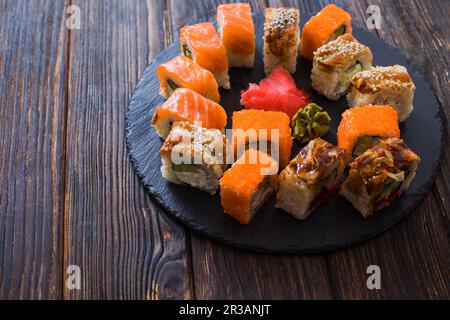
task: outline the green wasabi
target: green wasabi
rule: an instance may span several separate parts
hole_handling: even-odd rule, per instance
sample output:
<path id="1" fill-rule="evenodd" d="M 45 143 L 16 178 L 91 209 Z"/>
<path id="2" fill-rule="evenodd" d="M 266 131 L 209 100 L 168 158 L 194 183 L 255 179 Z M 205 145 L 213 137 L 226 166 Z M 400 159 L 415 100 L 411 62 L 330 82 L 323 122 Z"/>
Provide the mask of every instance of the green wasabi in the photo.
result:
<path id="1" fill-rule="evenodd" d="M 310 103 L 305 107 L 299 110 L 294 116 L 292 120 L 291 125 L 293 132 L 294 137 L 301 143 L 306 143 L 314 139 L 322 136 L 326 134 L 329 130 L 329 126 L 331 119 L 327 112 L 322 109 L 321 107 L 314 103 Z"/>

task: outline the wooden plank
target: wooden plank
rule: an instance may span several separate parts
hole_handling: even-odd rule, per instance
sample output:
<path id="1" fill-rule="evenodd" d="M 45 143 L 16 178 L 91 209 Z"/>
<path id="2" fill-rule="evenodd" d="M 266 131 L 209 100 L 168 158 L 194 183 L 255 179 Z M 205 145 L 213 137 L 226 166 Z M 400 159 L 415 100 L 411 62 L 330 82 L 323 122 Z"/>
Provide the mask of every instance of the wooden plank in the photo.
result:
<path id="1" fill-rule="evenodd" d="M 194 234 L 191 240 L 196 297 L 200 299 L 331 299 L 332 294 L 326 261 L 324 257 L 319 255 L 297 256 L 283 256 L 253 253 L 229 247 Z"/>
<path id="2" fill-rule="evenodd" d="M 57 299 L 62 297 L 62 210 L 64 186 L 64 131 L 66 111 L 66 96 L 67 30 L 65 26 L 65 6 L 64 1 L 33 2 L 21 0 L 0 2 L 0 160 L 0 275 L 0 299 Z"/>
<path id="3" fill-rule="evenodd" d="M 65 248 L 64 265 L 79 265 L 82 273 L 82 290 L 65 290 L 64 297 L 71 299 L 154 299 L 191 298 L 192 294 L 185 232 L 180 226 L 157 209 L 132 170 L 124 139 L 124 120 L 126 108 L 138 80 L 151 57 L 167 44 L 160 30 L 163 23 L 160 13 L 164 10 L 164 1 L 87 1 L 77 0 L 72 3 L 80 7 L 83 20 L 81 30 L 73 31 L 71 36 L 70 51 L 71 60 L 69 82 L 65 217 Z"/>
<path id="4" fill-rule="evenodd" d="M 332 297 L 325 258 L 321 256 L 306 256 L 302 257 L 265 255 L 243 251 L 228 247 L 194 234 L 191 238 L 192 257 L 196 297 L 200 299 L 303 299 L 311 298 L 327 299 Z M 192 1 L 188 2 L 174 0 L 170 2 L 171 24 L 173 33 L 177 38 L 179 28 L 186 24 L 214 19 L 217 4 L 225 1 Z M 265 5 L 264 1 L 251 1 L 253 11 L 262 12 Z"/>

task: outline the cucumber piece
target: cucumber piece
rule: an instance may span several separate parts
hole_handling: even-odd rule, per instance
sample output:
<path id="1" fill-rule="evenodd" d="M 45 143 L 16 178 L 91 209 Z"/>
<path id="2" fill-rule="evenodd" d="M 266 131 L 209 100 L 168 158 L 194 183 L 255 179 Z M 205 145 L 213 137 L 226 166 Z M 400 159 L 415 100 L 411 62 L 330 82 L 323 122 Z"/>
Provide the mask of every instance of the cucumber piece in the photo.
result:
<path id="1" fill-rule="evenodd" d="M 167 82 L 168 87 L 172 90 L 170 91 L 175 91 L 178 87 L 178 86 L 175 82 L 170 79 L 168 79 Z"/>
<path id="2" fill-rule="evenodd" d="M 187 58 L 192 59 L 192 55 L 191 52 L 188 47 L 186 43 L 184 44 L 183 45 L 183 53 Z"/>
<path id="3" fill-rule="evenodd" d="M 338 28 L 335 32 L 333 36 L 334 36 L 334 39 L 338 38 L 340 36 L 345 34 L 346 32 L 346 27 L 347 26 L 343 25 L 342 26 Z"/>
<path id="4" fill-rule="evenodd" d="M 336 30 L 329 39 L 329 41 L 331 41 L 335 40 L 340 36 L 345 34 L 346 32 L 346 25 L 343 25 L 341 26 L 337 29 Z"/>
<path id="5" fill-rule="evenodd" d="M 381 201 L 384 199 L 389 198 L 389 196 L 399 188 L 403 180 L 400 180 L 400 178 L 404 176 L 404 172 L 403 171 L 397 174 L 399 179 L 397 179 L 389 178 L 386 180 L 382 190 L 380 193 L 377 198 L 377 202 Z"/>

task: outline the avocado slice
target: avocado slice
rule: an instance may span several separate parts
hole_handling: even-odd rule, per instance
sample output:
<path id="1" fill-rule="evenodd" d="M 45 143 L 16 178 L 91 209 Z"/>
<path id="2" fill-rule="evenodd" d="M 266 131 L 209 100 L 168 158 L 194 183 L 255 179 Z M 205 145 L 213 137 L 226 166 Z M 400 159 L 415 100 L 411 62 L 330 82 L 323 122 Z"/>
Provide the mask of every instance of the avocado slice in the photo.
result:
<path id="1" fill-rule="evenodd" d="M 192 164 L 172 164 L 172 169 L 177 172 L 196 172 L 197 170 L 196 166 Z"/>
<path id="2" fill-rule="evenodd" d="M 361 136 L 358 140 L 356 145 L 353 151 L 353 155 L 356 156 L 358 156 L 365 152 L 367 150 L 374 146 L 374 145 L 378 143 L 379 139 L 376 138 L 371 136 Z"/>
<path id="3" fill-rule="evenodd" d="M 362 64 L 358 61 L 357 62 L 346 70 L 346 74 L 350 76 L 352 76 L 357 73 L 363 70 Z"/>

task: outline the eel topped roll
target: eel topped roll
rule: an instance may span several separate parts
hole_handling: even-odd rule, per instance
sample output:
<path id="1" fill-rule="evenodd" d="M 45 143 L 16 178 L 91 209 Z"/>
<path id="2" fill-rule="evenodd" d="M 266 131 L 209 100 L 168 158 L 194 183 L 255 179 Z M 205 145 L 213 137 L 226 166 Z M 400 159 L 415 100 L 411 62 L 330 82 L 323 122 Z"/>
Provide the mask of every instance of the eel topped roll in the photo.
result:
<path id="1" fill-rule="evenodd" d="M 265 8 L 264 38 L 264 66 L 265 72 L 268 76 L 273 69 L 279 66 L 283 67 L 291 73 L 294 73 L 296 69 L 299 44 L 300 31 L 299 30 L 300 14 L 298 9 L 294 8 Z"/>
<path id="2" fill-rule="evenodd" d="M 360 43 L 350 34 L 344 34 L 336 39 L 320 47 L 314 54 L 311 78 L 311 85 L 315 90 L 326 97 L 331 100 L 337 100 L 347 92 L 349 84 L 353 76 L 357 73 L 371 68 L 373 58 L 371 50 L 366 46 Z"/>
<path id="3" fill-rule="evenodd" d="M 266 154 L 253 149 L 248 149 L 223 176 L 220 180 L 220 189 L 221 203 L 224 210 L 227 214 L 238 221 L 242 224 L 248 224 L 263 205 L 276 191 L 278 187 L 278 164 Z"/>
<path id="4" fill-rule="evenodd" d="M 217 15 L 216 19 L 218 24 L 218 30 L 220 39 L 227 50 L 228 63 L 230 67 L 239 67 L 252 68 L 254 64 L 255 48 L 255 34 L 250 5 L 246 3 L 231 3 L 227 4 L 222 4 L 217 7 Z"/>
<path id="5" fill-rule="evenodd" d="M 389 206 L 395 198 L 400 196 L 409 186 L 416 175 L 416 171 L 420 161 L 420 157 L 408 148 L 402 139 L 394 138 L 381 140 L 379 144 L 360 155 L 351 163 L 349 175 L 341 187 L 340 194 L 347 198 L 364 217 L 368 217 L 376 211 Z"/>
<path id="6" fill-rule="evenodd" d="M 347 163 L 365 151 L 378 143 L 382 138 L 400 138 L 400 133 L 397 112 L 393 107 L 388 105 L 376 106 L 369 105 L 348 109 L 342 114 L 342 118 L 338 128 L 337 137 L 339 147 L 345 150 L 345 159 Z"/>
<path id="7" fill-rule="evenodd" d="M 219 130 L 215 129 L 206 129 L 196 125 L 185 122 L 175 122 L 169 135 L 164 142 L 160 150 L 160 154 L 162 162 L 161 172 L 164 178 L 173 183 L 189 185 L 212 194 L 216 192 L 219 186 L 219 180 L 227 168 L 226 161 L 227 143 L 225 135 Z"/>
<path id="8" fill-rule="evenodd" d="M 320 47 L 328 42 L 336 39 L 337 37 L 346 33 L 352 34 L 351 16 L 349 13 L 334 4 L 329 4 L 323 8 L 320 12 L 311 18 L 303 27 L 302 32 L 300 46 L 300 52 L 303 57 L 311 61 L 313 60 L 314 52 Z"/>
<path id="9" fill-rule="evenodd" d="M 227 52 L 225 47 L 222 43 L 212 23 L 207 22 L 182 27 L 180 31 L 180 43 L 182 53 L 188 58 L 192 59 L 202 67 L 213 73 L 219 85 L 220 86 L 226 89 L 230 89 L 230 85 L 228 71 L 228 65 Z"/>
<path id="10" fill-rule="evenodd" d="M 413 110 L 413 103 L 414 93 L 416 88 L 406 68 L 399 65 L 395 65 L 390 67 L 378 67 L 358 73 L 353 77 L 349 86 L 349 92 L 347 96 L 348 103 L 350 107 L 354 107 L 371 104 L 378 105 L 388 104 L 394 107 L 397 111 L 400 122 L 405 121 Z"/>
<path id="11" fill-rule="evenodd" d="M 290 120 L 288 116 L 283 112 L 258 110 L 254 109 L 233 112 L 232 119 L 233 138 L 232 139 L 233 150 L 238 157 L 242 154 L 245 149 L 250 148 L 256 148 L 270 154 L 279 164 L 279 168 L 284 168 L 289 162 L 293 143 L 293 139 L 291 135 Z M 278 152 L 278 157 L 273 152 L 273 151 Z"/>
<path id="12" fill-rule="evenodd" d="M 328 200 L 338 187 L 345 168 L 345 164 L 343 158 L 344 151 L 320 138 L 317 138 L 310 141 L 280 174 L 279 181 L 280 186 L 277 195 L 276 207 L 280 208 L 291 214 L 296 218 L 302 220 L 307 218 L 319 205 Z"/>
<path id="13" fill-rule="evenodd" d="M 155 129 L 157 134 L 162 138 L 165 139 L 171 130 L 172 124 L 176 121 L 186 121 L 192 123 L 196 121 L 201 123 L 201 126 L 207 128 L 213 128 L 222 130 L 226 127 L 227 117 L 225 110 L 217 103 L 202 96 L 196 92 L 185 88 L 178 88 L 173 93 L 162 105 L 158 107 L 153 116 L 152 121 L 152 125 Z"/>
<path id="14" fill-rule="evenodd" d="M 220 102 L 220 97 L 218 89 L 218 85 L 213 74 L 209 71 L 201 67 L 197 63 L 183 55 L 179 55 L 171 60 L 158 66 L 157 69 L 157 73 L 160 84 L 160 93 L 164 98 L 168 98 L 177 88 L 188 88 L 198 93 L 207 98 L 216 102 Z"/>

